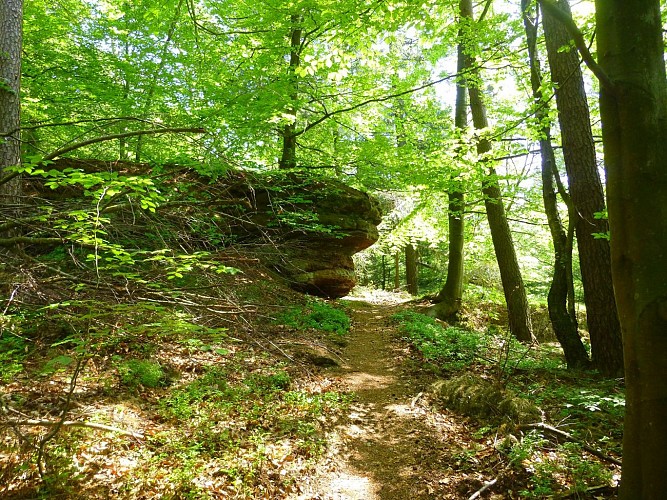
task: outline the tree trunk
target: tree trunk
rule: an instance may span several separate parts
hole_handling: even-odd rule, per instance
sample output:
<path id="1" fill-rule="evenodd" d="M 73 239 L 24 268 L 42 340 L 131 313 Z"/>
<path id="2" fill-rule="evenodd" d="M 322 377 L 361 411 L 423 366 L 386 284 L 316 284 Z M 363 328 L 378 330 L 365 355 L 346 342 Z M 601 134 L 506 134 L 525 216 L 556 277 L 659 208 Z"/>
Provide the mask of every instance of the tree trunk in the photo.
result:
<path id="1" fill-rule="evenodd" d="M 622 500 L 664 498 L 667 490 L 667 383 L 667 214 L 667 94 L 660 4 L 659 0 L 596 0 L 599 63 L 613 84 L 613 88 L 602 86 L 600 104 L 611 231 L 612 268 L 617 302 L 622 326 L 625 353 L 626 405 L 623 450 L 623 467 L 620 494 Z"/>
<path id="2" fill-rule="evenodd" d="M 568 369 L 584 369 L 589 367 L 590 363 L 587 352 L 579 335 L 576 317 L 568 312 L 568 294 L 572 277 L 572 244 L 563 226 L 558 209 L 554 181 L 557 172 L 554 152 L 551 141 L 550 128 L 548 120 L 548 110 L 541 91 L 541 71 L 536 52 L 537 28 L 537 16 L 531 19 L 528 0 L 522 0 L 523 18 L 527 41 L 531 72 L 531 84 L 536 107 L 535 117 L 538 123 L 543 124 L 540 131 L 540 146 L 543 202 L 554 246 L 555 255 L 552 282 L 549 289 L 547 301 L 550 320 L 556 336 L 563 350 Z M 576 211 L 569 210 L 570 217 L 577 218 Z M 573 205 L 568 199 L 568 208 Z"/>
<path id="3" fill-rule="evenodd" d="M 301 27 L 301 16 L 292 14 L 291 19 L 290 46 L 290 58 L 288 72 L 289 85 L 292 93 L 290 97 L 292 102 L 292 105 L 288 112 L 294 119 L 285 125 L 283 131 L 283 140 L 282 153 L 279 162 L 279 168 L 292 168 L 296 167 L 296 120 L 298 93 L 298 77 L 295 70 L 300 66 L 300 56 L 303 31 Z"/>
<path id="4" fill-rule="evenodd" d="M 450 180 L 450 186 L 448 190 L 449 205 L 448 210 L 448 239 L 449 255 L 446 282 L 436 298 L 433 310 L 436 317 L 445 320 L 449 319 L 457 314 L 461 306 L 463 289 L 464 265 L 463 249 L 465 238 L 465 226 L 464 219 L 465 197 L 462 181 L 458 175 L 451 175 Z M 467 127 L 467 113 L 466 82 L 461 75 L 457 82 L 455 113 L 455 128 L 462 133 Z M 466 57 L 463 43 L 459 43 L 458 50 L 457 72 L 460 76 L 466 68 Z"/>
<path id="5" fill-rule="evenodd" d="M 413 244 L 409 243 L 405 248 L 406 283 L 408 292 L 412 295 L 418 295 L 418 281 L 417 258 L 417 250 Z"/>
<path id="6" fill-rule="evenodd" d="M 8 174 L 5 169 L 12 166 L 18 166 L 20 162 L 20 86 L 21 66 L 23 5 L 22 0 L 3 0 L 0 4 L 0 179 Z M 14 216 L 20 203 L 21 189 L 20 177 L 16 176 L 11 180 L 0 184 L 0 204 L 7 215 Z"/>
<path id="7" fill-rule="evenodd" d="M 505 213 L 501 192 L 494 167 L 489 166 L 487 174 L 482 183 L 486 211 L 507 305 L 510 331 L 520 342 L 531 342 L 535 341 L 532 330 L 529 307 L 511 233 Z M 468 71 L 471 76 L 467 81 L 475 81 L 476 85 L 469 85 L 468 90 L 473 120 L 474 128 L 481 130 L 488 128 L 488 121 L 486 115 L 486 110 L 479 87 L 479 75 L 473 63 L 472 58 L 468 57 Z M 472 19 L 472 0 L 461 0 L 460 5 L 462 19 Z M 483 157 L 491 148 L 490 142 L 486 139 L 480 139 L 477 145 L 477 153 Z"/>
<path id="8" fill-rule="evenodd" d="M 399 254 L 398 252 L 394 254 L 394 291 L 396 292 L 400 291 L 401 286 L 400 273 L 400 259 Z"/>
<path id="9" fill-rule="evenodd" d="M 563 153 L 568 176 L 572 201 L 579 215 L 576 225 L 576 232 L 591 345 L 593 366 L 607 376 L 623 375 L 623 358 L 620 328 L 613 290 L 609 244 L 607 240 L 595 237 L 595 233 L 607 233 L 609 224 L 603 219 L 596 219 L 595 214 L 605 211 L 604 193 L 597 167 L 595 148 L 590 123 L 590 115 L 577 51 L 559 51 L 570 43 L 571 38 L 563 24 L 545 11 L 544 16 L 544 27 L 547 50 L 552 79 L 557 87 L 556 99 L 562 138 Z M 570 9 L 567 0 L 557 0 L 557 6 L 569 15 Z"/>
<path id="10" fill-rule="evenodd" d="M 381 257 L 381 288 L 383 291 L 386 290 L 386 280 L 387 276 L 386 261 L 386 256 L 383 254 Z"/>

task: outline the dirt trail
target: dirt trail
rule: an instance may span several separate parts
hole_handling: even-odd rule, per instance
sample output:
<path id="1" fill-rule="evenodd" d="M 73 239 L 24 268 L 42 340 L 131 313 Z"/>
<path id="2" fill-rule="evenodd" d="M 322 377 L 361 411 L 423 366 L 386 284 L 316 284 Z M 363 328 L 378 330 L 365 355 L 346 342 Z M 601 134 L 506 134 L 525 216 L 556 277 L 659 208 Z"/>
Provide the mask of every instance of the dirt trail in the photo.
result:
<path id="1" fill-rule="evenodd" d="M 468 498 L 463 492 L 477 489 L 475 484 L 483 478 L 469 478 L 454 485 L 457 453 L 461 453 L 463 444 L 461 440 L 468 434 L 465 428 L 447 415 L 431 411 L 426 403 L 427 378 L 417 376 L 409 370 L 404 361 L 408 353 L 405 346 L 397 342 L 388 318 L 396 309 L 386 305 L 351 302 L 353 324 L 348 344 L 343 353 L 344 365 L 339 375 L 343 388 L 354 392 L 356 396 L 347 420 L 336 429 L 331 439 L 331 450 L 315 477 L 304 478 L 299 499 L 338 500 L 376 500 Z"/>

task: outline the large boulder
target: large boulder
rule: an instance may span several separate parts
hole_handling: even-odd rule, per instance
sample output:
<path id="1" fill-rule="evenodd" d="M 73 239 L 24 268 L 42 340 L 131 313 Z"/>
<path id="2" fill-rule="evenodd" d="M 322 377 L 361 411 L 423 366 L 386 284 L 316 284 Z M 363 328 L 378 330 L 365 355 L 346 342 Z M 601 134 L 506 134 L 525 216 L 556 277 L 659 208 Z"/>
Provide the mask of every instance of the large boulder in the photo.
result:
<path id="1" fill-rule="evenodd" d="M 262 261 L 277 271 L 288 280 L 292 288 L 315 295 L 334 298 L 346 295 L 356 284 L 352 255 L 372 245 L 378 238 L 377 226 L 381 219 L 379 204 L 376 199 L 339 181 L 300 173 L 278 174 L 245 179 L 235 184 L 231 190 L 235 198 L 245 200 L 245 223 L 234 229 L 235 234 L 243 239 L 256 239 L 261 235 L 264 241 L 257 253 Z"/>

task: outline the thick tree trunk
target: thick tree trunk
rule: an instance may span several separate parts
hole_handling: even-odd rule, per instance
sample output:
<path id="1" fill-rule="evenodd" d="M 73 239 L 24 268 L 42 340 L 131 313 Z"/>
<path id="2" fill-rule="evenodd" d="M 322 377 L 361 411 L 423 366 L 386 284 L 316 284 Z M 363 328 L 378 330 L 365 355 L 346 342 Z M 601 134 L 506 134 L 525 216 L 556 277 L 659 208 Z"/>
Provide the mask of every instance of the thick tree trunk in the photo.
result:
<path id="1" fill-rule="evenodd" d="M 450 180 L 450 186 L 448 192 L 449 203 L 448 210 L 448 236 L 449 256 L 446 282 L 436 298 L 433 312 L 436 317 L 445 320 L 449 319 L 457 314 L 461 306 L 463 289 L 464 265 L 464 257 L 463 253 L 465 229 L 464 217 L 465 199 L 462 180 L 456 175 L 451 175 Z M 463 132 L 467 126 L 467 104 L 465 80 L 460 76 L 457 83 L 455 113 L 455 126 L 457 130 Z M 457 72 L 461 75 L 466 67 L 466 57 L 463 43 L 459 43 L 458 51 Z"/>
<path id="2" fill-rule="evenodd" d="M 626 382 L 626 410 L 623 449 L 623 465 L 620 498 L 626 500 L 664 498 L 667 490 L 667 349 L 667 94 L 660 4 L 659 0 L 596 0 L 599 63 L 613 84 L 613 88 L 602 86 L 600 101 L 610 223 L 613 278 L 623 333 Z"/>
<path id="3" fill-rule="evenodd" d="M 20 84 L 21 66 L 23 5 L 22 0 L 3 0 L 0 4 L 0 179 L 7 174 L 4 168 L 20 165 Z M 14 177 L 14 179 L 0 184 L 0 205 L 10 214 L 16 211 L 20 202 L 21 188 L 20 177 Z"/>
<path id="4" fill-rule="evenodd" d="M 406 283 L 408 292 L 412 295 L 418 295 L 418 281 L 417 258 L 417 250 L 413 244 L 409 243 L 405 248 Z"/>
<path id="5" fill-rule="evenodd" d="M 531 342 L 535 340 L 533 335 L 528 302 L 517 258 L 511 233 L 505 212 L 500 188 L 494 167 L 488 166 L 488 173 L 482 183 L 482 188 L 490 231 L 499 268 L 508 311 L 510 332 L 521 342 Z M 470 58 L 468 69 L 471 76 L 468 81 L 475 81 L 476 85 L 469 85 L 468 90 L 473 121 L 475 128 L 481 130 L 488 128 L 488 120 L 486 114 L 486 110 L 479 87 L 479 77 Z M 472 0 L 461 0 L 460 5 L 462 19 L 472 19 Z M 478 142 L 477 150 L 481 157 L 489 152 L 492 147 L 487 139 L 482 139 Z"/>
<path id="6" fill-rule="evenodd" d="M 623 373 L 623 358 L 620 328 L 613 290 L 609 244 L 607 240 L 594 237 L 595 233 L 607 233 L 609 224 L 603 219 L 596 219 L 595 214 L 605 210 L 604 194 L 597 166 L 595 148 L 590 123 L 590 115 L 578 55 L 574 50 L 566 51 L 558 50 L 570 43 L 571 38 L 563 24 L 545 11 L 544 26 L 548 57 L 552 78 L 557 87 L 556 98 L 562 138 L 563 153 L 568 176 L 572 201 L 579 215 L 576 225 L 576 232 L 591 345 L 593 366 L 607 376 L 617 376 Z M 557 6 L 569 15 L 570 9 L 567 0 L 557 0 Z"/>
<path id="7" fill-rule="evenodd" d="M 291 114 L 294 120 L 284 126 L 282 134 L 283 138 L 282 153 L 279 162 L 279 168 L 292 168 L 296 167 L 296 148 L 297 144 L 296 125 L 296 117 L 297 111 L 296 102 L 298 99 L 298 77 L 295 70 L 300 66 L 300 56 L 303 31 L 301 27 L 301 16 L 297 15 L 291 15 L 290 49 L 290 58 L 288 72 L 289 83 L 292 93 L 290 97 L 292 101 L 292 107 L 287 111 Z"/>
<path id="8" fill-rule="evenodd" d="M 541 91 L 541 71 L 536 52 L 537 28 L 537 16 L 531 19 L 528 0 L 522 0 L 523 17 L 527 40 L 531 72 L 531 85 L 537 110 L 535 116 L 538 122 L 542 124 L 540 146 L 543 202 L 554 246 L 555 255 L 552 282 L 547 297 L 549 315 L 555 335 L 563 349 L 568 368 L 573 369 L 589 368 L 590 363 L 587 352 L 579 335 L 576 317 L 568 311 L 568 294 L 572 277 L 572 245 L 564 228 L 558 210 L 554 179 L 557 174 L 555 157 L 551 141 L 550 126 L 548 122 L 548 110 Z M 569 216 L 576 218 L 576 211 L 570 209 Z M 571 206 L 570 199 L 567 206 Z"/>

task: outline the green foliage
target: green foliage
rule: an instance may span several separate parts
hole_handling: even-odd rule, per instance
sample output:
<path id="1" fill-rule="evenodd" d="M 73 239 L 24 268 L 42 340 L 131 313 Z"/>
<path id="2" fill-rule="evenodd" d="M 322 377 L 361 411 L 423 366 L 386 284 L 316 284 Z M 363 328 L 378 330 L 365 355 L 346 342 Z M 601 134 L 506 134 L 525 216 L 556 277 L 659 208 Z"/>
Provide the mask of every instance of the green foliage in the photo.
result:
<path id="1" fill-rule="evenodd" d="M 307 306 L 291 308 L 280 316 L 277 320 L 281 324 L 301 330 L 311 328 L 339 335 L 343 335 L 349 331 L 350 325 L 350 318 L 342 309 L 332 306 L 327 303 L 322 301 L 312 300 Z"/>
<path id="2" fill-rule="evenodd" d="M 30 343 L 25 339 L 15 335 L 10 332 L 4 331 L 0 336 L 0 381 L 7 382 L 23 370 L 23 362 L 30 348 Z M 5 321 L 7 317 L 3 315 L 0 318 L 0 324 L 3 325 L 3 330 L 8 326 Z"/>
<path id="3" fill-rule="evenodd" d="M 473 363 L 478 355 L 484 350 L 487 344 L 487 340 L 483 334 L 455 327 L 444 328 L 436 320 L 425 315 L 408 311 L 396 314 L 392 318 L 399 326 L 399 330 L 410 340 L 426 359 L 439 365 L 448 370 L 458 370 Z"/>
<path id="4" fill-rule="evenodd" d="M 132 359 L 123 362 L 118 366 L 118 370 L 121 382 L 129 388 L 137 388 L 141 386 L 148 388 L 155 388 L 163 386 L 167 383 L 167 376 L 160 363 L 152 360 L 144 359 Z"/>
<path id="5" fill-rule="evenodd" d="M 551 497 L 565 492 L 569 495 L 583 494 L 590 487 L 608 484 L 611 479 L 611 473 L 599 462 L 588 460 L 583 457 L 583 450 L 579 444 L 568 442 L 551 447 L 548 441 L 536 431 L 531 431 L 523 437 L 521 441 L 513 445 L 508 454 L 511 462 L 515 467 L 524 468 L 531 473 L 529 483 L 529 488 L 520 492 L 521 497 L 534 498 L 540 498 Z"/>
<path id="6" fill-rule="evenodd" d="M 549 413 L 554 421 L 568 422 L 570 433 L 587 439 L 591 435 L 610 449 L 620 454 L 622 433 L 620 423 L 623 422 L 625 407 L 624 389 L 613 380 L 597 379 L 591 375 L 581 374 L 575 378 L 568 377 L 564 372 L 561 377 L 547 381 L 526 380 L 522 377 L 510 379 L 510 383 L 515 390 L 529 394 L 533 401 Z"/>

